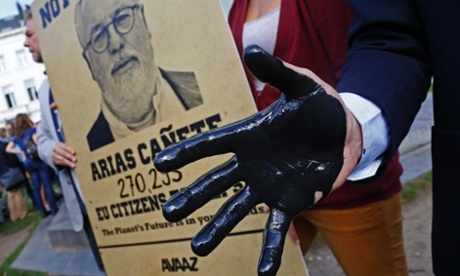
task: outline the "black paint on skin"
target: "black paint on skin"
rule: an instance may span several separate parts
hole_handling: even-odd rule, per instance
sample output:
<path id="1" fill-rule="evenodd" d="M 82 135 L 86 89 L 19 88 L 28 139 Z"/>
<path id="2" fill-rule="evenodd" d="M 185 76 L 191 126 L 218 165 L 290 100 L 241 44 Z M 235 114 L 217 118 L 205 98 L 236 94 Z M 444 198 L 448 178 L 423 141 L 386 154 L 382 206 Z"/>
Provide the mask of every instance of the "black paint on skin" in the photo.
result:
<path id="1" fill-rule="evenodd" d="M 192 249 L 197 255 L 204 256 L 212 252 L 225 237 L 246 215 L 255 205 L 262 202 L 268 205 L 271 210 L 264 233 L 264 243 L 259 262 L 259 275 L 275 275 L 280 265 L 286 235 L 291 219 L 314 204 L 315 192 L 322 192 L 323 197 L 328 194 L 343 165 L 343 154 L 346 132 L 346 117 L 344 109 L 339 101 L 325 92 L 322 87 L 306 76 L 285 67 L 281 61 L 271 56 L 254 44 L 245 49 L 244 58 L 247 67 L 260 80 L 279 89 L 283 94 L 279 100 L 266 109 L 238 122 L 200 134 L 166 148 L 156 156 L 154 163 L 157 169 L 164 172 L 174 170 L 205 157 L 230 152 L 236 153 L 230 160 L 202 176 L 183 191 L 173 196 L 163 207 L 163 215 L 169 221 L 173 222 L 181 220 L 239 181 L 244 181 L 247 186 L 226 202 L 214 217 L 192 240 Z"/>

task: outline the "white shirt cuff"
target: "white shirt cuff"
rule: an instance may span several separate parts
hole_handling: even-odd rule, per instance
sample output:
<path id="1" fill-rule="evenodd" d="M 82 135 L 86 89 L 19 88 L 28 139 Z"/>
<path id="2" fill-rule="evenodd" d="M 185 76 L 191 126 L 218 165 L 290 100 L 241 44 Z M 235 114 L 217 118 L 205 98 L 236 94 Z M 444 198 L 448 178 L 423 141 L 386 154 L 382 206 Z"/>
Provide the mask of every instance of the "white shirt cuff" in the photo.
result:
<path id="1" fill-rule="evenodd" d="M 346 178 L 351 181 L 355 181 L 360 180 L 374 176 L 382 162 L 382 154 L 388 149 L 390 136 L 389 133 L 387 123 L 379 107 L 372 102 L 356 94 L 344 92 L 340 94 L 346 106 L 353 114 L 361 126 L 363 138 L 363 150 L 361 158 L 354 171 Z"/>

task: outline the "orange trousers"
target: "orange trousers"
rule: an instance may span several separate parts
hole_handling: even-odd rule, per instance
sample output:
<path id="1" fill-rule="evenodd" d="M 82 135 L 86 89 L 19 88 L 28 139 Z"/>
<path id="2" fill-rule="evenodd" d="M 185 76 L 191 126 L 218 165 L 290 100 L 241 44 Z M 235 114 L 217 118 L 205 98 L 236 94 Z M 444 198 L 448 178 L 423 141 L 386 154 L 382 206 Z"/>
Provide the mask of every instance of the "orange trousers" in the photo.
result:
<path id="1" fill-rule="evenodd" d="M 372 203 L 359 207 L 347 209 L 320 209 L 306 210 L 294 219 L 295 228 L 300 240 L 300 245 L 304 254 L 308 251 L 317 233 L 320 232 L 343 270 L 349 276 L 408 275 L 403 239 L 401 200 L 401 195 L 398 193 L 385 200 Z"/>

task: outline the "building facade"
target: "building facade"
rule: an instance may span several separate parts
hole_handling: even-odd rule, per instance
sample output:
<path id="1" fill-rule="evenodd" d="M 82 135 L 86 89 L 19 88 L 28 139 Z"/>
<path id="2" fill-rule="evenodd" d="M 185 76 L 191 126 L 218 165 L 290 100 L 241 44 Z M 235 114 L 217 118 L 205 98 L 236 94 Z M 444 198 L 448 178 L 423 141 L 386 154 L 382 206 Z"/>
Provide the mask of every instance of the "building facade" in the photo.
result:
<path id="1" fill-rule="evenodd" d="M 28 49 L 23 46 L 25 29 L 24 22 L 20 15 L 0 19 L 0 128 L 4 127 L 6 122 L 14 120 L 18 113 L 25 113 L 29 115 L 33 122 L 38 122 L 41 118 L 38 97 L 38 89 L 43 81 L 46 77 L 44 74 L 45 68 L 43 64 L 39 64 L 33 61 Z"/>

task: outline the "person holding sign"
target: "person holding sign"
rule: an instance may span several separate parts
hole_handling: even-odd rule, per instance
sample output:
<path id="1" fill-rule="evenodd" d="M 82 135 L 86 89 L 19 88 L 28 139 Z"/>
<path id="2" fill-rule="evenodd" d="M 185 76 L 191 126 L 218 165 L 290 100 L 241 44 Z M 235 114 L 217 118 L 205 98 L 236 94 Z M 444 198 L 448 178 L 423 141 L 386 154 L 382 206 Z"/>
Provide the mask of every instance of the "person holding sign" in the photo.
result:
<path id="1" fill-rule="evenodd" d="M 347 275 L 372 275 L 376 271 L 388 275 L 408 275 L 403 242 L 403 235 L 400 191 L 402 187 L 399 177 L 402 173 L 402 167 L 396 155 L 383 175 L 377 179 L 365 184 L 359 184 L 349 181 L 311 208 L 304 211 L 293 220 L 296 231 L 290 231 L 295 242 L 300 244 L 303 254 L 307 252 L 313 241 L 318 231 L 328 244 L 332 252 Z M 229 14 L 229 22 L 239 53 L 243 54 L 243 49 L 250 44 L 257 44 L 273 55 L 297 66 L 309 68 L 330 85 L 335 86 L 339 82 L 345 58 L 348 29 L 352 18 L 352 14 L 345 0 L 331 2 L 294 0 L 290 1 L 272 0 L 235 0 Z M 257 107 L 261 110 L 267 107 L 280 97 L 280 91 L 253 78 L 247 69 L 246 73 Z M 367 244 L 375 244 L 372 249 Z M 368 218 L 363 222 L 363 215 Z"/>
<path id="2" fill-rule="evenodd" d="M 151 41 L 151 35 L 144 16 L 143 5 L 136 0 L 96 1 L 86 0 L 80 0 L 77 4 L 75 11 L 75 22 L 78 39 L 83 50 L 82 54 L 87 63 L 93 78 L 100 87 L 102 98 L 101 111 L 97 119 L 87 136 L 88 143 L 91 150 L 95 150 L 138 131 L 142 130 L 177 114 L 201 105 L 203 102 L 195 76 L 193 72 L 172 72 L 164 70 L 155 64 L 153 46 L 145 41 Z"/>
<path id="3" fill-rule="evenodd" d="M 249 46 L 244 53 L 244 59 L 247 66 L 257 79 L 278 89 L 283 93 L 277 102 L 253 116 L 225 127 L 202 134 L 167 148 L 155 158 L 155 164 L 160 171 L 172 170 L 204 157 L 229 152 L 236 153 L 229 161 L 203 176 L 185 190 L 171 198 L 164 206 L 164 217 L 171 221 L 176 221 L 188 215 L 235 182 L 244 181 L 247 185 L 245 189 L 225 204 L 210 223 L 202 229 L 192 241 L 192 248 L 197 255 L 208 255 L 256 203 L 265 202 L 272 210 L 264 235 L 264 244 L 259 265 L 259 274 L 264 275 L 275 275 L 279 266 L 284 241 L 291 219 L 324 198 L 332 191 L 340 187 L 351 174 L 361 159 L 369 163 L 369 153 L 363 154 L 363 135 L 360 125 L 342 99 L 333 88 L 310 71 L 300 69 L 277 60 L 256 46 Z M 401 243 L 395 242 L 399 252 L 390 252 L 398 261 L 399 274 L 407 274 L 401 235 L 398 236 Z M 391 211 L 391 205 L 401 205 L 395 200 L 382 210 L 393 212 L 396 233 L 401 231 L 400 209 L 395 212 Z M 286 44 L 290 51 L 298 45 Z M 317 33 L 313 31 L 309 39 L 316 37 Z M 373 103 L 366 103 L 374 111 Z M 297 73 L 292 69 L 301 70 L 302 74 Z M 303 46 L 299 51 L 309 49 Z M 383 136 L 384 144 L 388 140 Z M 398 197 L 390 193 L 393 199 Z M 369 218 L 363 213 L 362 218 Z"/>
<path id="4" fill-rule="evenodd" d="M 97 245 L 85 207 L 78 180 L 75 175 L 74 169 L 77 162 L 76 153 L 74 149 L 65 143 L 64 136 L 57 111 L 57 106 L 53 98 L 49 84 L 46 79 L 39 89 L 39 97 L 42 120 L 37 126 L 38 153 L 40 157 L 57 175 L 61 184 L 65 203 L 73 230 L 77 232 L 84 230 L 99 269 L 103 272 L 104 268 L 97 246 Z M 34 60 L 39 63 L 43 63 L 43 59 L 31 10 L 27 7 L 26 14 L 26 38 L 23 45 L 28 48 Z"/>

